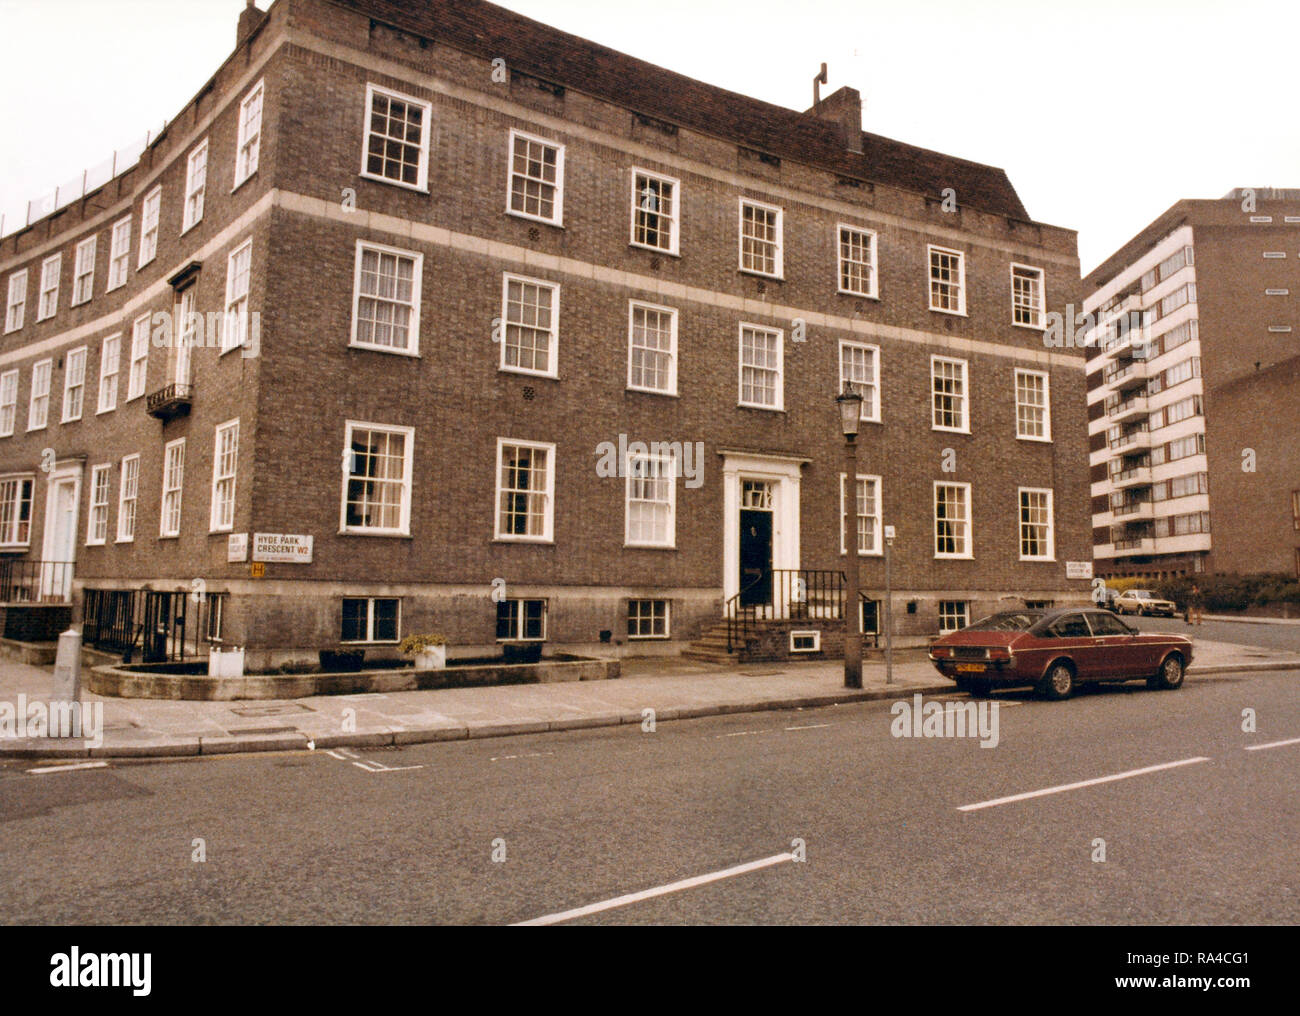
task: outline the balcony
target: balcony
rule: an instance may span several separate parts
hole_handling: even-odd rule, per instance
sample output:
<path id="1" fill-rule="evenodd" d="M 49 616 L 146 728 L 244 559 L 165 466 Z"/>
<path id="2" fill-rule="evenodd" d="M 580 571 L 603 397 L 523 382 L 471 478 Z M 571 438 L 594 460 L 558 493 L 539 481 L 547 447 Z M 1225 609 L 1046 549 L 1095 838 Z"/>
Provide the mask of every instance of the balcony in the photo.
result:
<path id="1" fill-rule="evenodd" d="M 1145 393 L 1139 393 L 1117 402 L 1107 408 L 1107 417 L 1111 422 L 1117 424 L 1149 415 L 1148 399 Z"/>
<path id="2" fill-rule="evenodd" d="M 1151 520 L 1154 516 L 1154 508 L 1152 500 L 1128 500 L 1112 507 L 1113 515 L 1118 519 L 1122 519 L 1126 522 L 1131 522 L 1145 520 Z"/>
<path id="3" fill-rule="evenodd" d="M 1137 537 L 1117 540 L 1114 543 L 1114 557 L 1148 555 L 1155 552 L 1155 539 L 1151 537 Z"/>
<path id="4" fill-rule="evenodd" d="M 1152 483 L 1152 472 L 1149 465 L 1135 465 L 1110 474 L 1110 483 L 1118 489 L 1148 485 Z"/>
<path id="5" fill-rule="evenodd" d="M 1152 443 L 1150 433 L 1144 424 L 1141 428 L 1126 432 L 1110 440 L 1109 445 L 1110 449 L 1130 452 L 1149 449 Z"/>
<path id="6" fill-rule="evenodd" d="M 166 422 L 176 417 L 187 415 L 191 409 L 193 397 L 193 384 L 174 383 L 148 395 L 146 401 L 146 410 L 148 414 Z"/>

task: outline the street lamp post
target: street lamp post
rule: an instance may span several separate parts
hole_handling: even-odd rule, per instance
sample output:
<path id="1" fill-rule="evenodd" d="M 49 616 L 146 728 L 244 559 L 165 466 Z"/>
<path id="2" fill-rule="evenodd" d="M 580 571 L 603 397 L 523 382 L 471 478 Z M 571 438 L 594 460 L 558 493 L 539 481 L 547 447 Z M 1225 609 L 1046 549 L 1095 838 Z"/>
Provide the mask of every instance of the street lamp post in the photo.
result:
<path id="1" fill-rule="evenodd" d="M 857 486 L 857 452 L 856 439 L 860 425 L 862 395 L 846 383 L 844 390 L 836 399 L 839 408 L 842 430 L 845 437 L 845 547 L 847 553 L 845 591 L 844 683 L 847 689 L 862 689 L 862 645 L 859 614 L 860 561 L 858 551 L 856 496 Z"/>
<path id="2" fill-rule="evenodd" d="M 886 672 L 886 684 L 893 684 L 892 659 L 892 595 L 891 552 L 895 537 L 895 526 L 884 526 L 885 550 L 885 564 L 886 586 L 884 608 Z"/>

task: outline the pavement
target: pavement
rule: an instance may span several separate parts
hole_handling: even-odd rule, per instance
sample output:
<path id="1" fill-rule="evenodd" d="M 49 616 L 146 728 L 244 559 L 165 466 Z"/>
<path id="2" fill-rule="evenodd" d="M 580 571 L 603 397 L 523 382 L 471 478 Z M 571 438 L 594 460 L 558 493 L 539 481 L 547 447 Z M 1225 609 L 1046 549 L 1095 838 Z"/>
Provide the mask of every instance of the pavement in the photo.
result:
<path id="1" fill-rule="evenodd" d="M 956 690 L 924 659 L 913 653 L 893 666 L 893 684 L 887 684 L 883 663 L 864 663 L 862 690 L 844 689 L 841 661 L 719 666 L 672 657 L 625 659 L 621 678 L 613 680 L 314 697 L 280 701 L 197 702 L 107 698 L 83 691 L 82 704 L 102 705 L 102 728 L 98 739 L 0 737 L 0 757 L 70 759 L 166 757 L 400 745 L 635 724 L 650 729 L 652 723 L 725 714 L 815 707 Z M 1201 676 L 1259 670 L 1300 669 L 1300 653 L 1196 639 L 1195 658 L 1187 673 L 1189 681 Z M 0 704 L 49 700 L 52 690 L 52 669 L 0 660 Z"/>

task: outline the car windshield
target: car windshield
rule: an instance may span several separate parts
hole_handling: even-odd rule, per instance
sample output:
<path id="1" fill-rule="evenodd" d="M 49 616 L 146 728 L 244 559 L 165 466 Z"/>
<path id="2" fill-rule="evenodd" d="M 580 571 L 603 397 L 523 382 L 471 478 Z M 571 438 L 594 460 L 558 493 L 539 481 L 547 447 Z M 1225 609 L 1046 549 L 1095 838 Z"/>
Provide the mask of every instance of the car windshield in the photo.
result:
<path id="1" fill-rule="evenodd" d="M 1136 590 L 1131 594 L 1136 598 L 1149 599 L 1153 599 L 1154 597 L 1152 592 L 1147 590 Z"/>
<path id="2" fill-rule="evenodd" d="M 1022 610 L 1016 611 L 1001 612 L 978 620 L 963 630 L 969 631 L 1025 631 L 1044 616 L 1041 611 Z"/>

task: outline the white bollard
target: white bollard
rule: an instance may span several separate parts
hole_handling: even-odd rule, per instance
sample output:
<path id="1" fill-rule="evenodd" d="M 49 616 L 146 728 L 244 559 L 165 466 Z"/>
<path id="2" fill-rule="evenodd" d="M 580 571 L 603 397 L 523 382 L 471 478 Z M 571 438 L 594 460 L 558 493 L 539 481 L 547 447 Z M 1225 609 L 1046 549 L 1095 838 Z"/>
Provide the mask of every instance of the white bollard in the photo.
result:
<path id="1" fill-rule="evenodd" d="M 81 653 L 82 637 L 81 631 L 70 629 L 60 634 L 54 671 L 54 679 L 51 700 L 55 702 L 75 702 L 80 700 Z"/>

